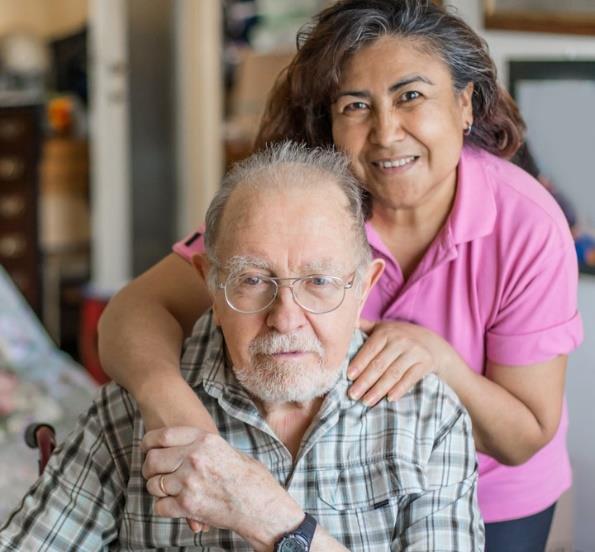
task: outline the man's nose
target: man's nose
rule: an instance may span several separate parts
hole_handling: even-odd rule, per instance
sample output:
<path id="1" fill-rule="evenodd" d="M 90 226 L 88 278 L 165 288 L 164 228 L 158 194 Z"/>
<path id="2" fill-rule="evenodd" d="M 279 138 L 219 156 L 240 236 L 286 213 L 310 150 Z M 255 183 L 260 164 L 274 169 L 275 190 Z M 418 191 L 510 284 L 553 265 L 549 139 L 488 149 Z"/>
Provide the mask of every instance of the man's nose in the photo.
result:
<path id="1" fill-rule="evenodd" d="M 295 302 L 292 294 L 292 290 L 287 286 L 280 286 L 275 300 L 269 310 L 267 316 L 267 323 L 268 327 L 276 330 L 280 333 L 288 333 L 300 328 L 306 323 L 306 318 L 304 310 Z"/>
<path id="2" fill-rule="evenodd" d="M 370 131 L 370 138 L 373 143 L 383 147 L 389 147 L 395 142 L 403 139 L 405 135 L 402 118 L 396 109 L 388 108 L 377 111 L 373 119 Z"/>

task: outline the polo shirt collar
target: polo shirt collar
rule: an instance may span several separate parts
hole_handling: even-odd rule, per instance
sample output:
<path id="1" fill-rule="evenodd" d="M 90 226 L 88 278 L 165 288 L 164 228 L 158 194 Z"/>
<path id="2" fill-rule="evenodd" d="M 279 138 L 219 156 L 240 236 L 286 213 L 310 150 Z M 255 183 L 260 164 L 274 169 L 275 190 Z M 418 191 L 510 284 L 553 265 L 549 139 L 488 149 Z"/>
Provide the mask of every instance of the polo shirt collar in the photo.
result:
<path id="1" fill-rule="evenodd" d="M 457 190 L 454 203 L 446 225 L 452 245 L 469 242 L 492 233 L 496 221 L 497 209 L 494 191 L 486 171 L 486 166 L 491 163 L 490 155 L 480 149 L 467 146 L 463 149 L 458 167 Z"/>

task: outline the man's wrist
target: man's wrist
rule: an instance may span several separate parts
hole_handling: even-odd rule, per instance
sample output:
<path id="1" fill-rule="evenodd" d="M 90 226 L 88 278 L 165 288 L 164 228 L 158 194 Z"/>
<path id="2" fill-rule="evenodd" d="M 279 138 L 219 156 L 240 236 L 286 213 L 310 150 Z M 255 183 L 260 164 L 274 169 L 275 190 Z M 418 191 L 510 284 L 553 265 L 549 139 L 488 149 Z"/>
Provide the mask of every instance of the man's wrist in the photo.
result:
<path id="1" fill-rule="evenodd" d="M 281 538 L 276 541 L 274 549 L 275 552 L 294 552 L 300 550 L 303 552 L 309 552 L 312 545 L 317 527 L 317 520 L 308 513 L 306 513 L 304 518 L 299 526 L 295 529 L 284 534 Z"/>
<path id="2" fill-rule="evenodd" d="M 271 508 L 272 513 L 264 522 L 261 520 L 256 521 L 244 530 L 243 538 L 245 538 L 257 552 L 263 551 L 272 552 L 276 543 L 286 534 L 298 528 L 304 519 L 305 513 L 297 503 L 288 495 L 289 500 L 282 506 L 278 504 Z"/>

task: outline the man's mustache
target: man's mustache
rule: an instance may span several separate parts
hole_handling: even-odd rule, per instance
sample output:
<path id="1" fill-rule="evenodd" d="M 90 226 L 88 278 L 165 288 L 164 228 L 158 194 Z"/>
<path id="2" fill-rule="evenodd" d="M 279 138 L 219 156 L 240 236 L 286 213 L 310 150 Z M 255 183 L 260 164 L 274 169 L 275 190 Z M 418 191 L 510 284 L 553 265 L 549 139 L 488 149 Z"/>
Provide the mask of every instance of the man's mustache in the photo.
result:
<path id="1" fill-rule="evenodd" d="M 284 334 L 274 333 L 269 334 L 257 337 L 252 341 L 249 347 L 249 352 L 253 355 L 263 354 L 268 355 L 281 353 L 302 352 L 311 352 L 323 357 L 324 353 L 324 348 L 320 342 L 315 336 L 296 333 Z"/>

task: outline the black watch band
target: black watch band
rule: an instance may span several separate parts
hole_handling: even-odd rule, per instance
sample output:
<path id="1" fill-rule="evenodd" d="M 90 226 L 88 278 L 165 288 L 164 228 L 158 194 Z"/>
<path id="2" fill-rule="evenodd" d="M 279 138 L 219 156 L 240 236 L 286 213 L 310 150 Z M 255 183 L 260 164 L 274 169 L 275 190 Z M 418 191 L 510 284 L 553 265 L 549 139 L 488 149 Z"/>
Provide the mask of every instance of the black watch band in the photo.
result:
<path id="1" fill-rule="evenodd" d="M 316 528 L 317 522 L 315 518 L 306 512 L 303 522 L 294 530 L 284 535 L 275 545 L 274 552 L 309 552 Z"/>

